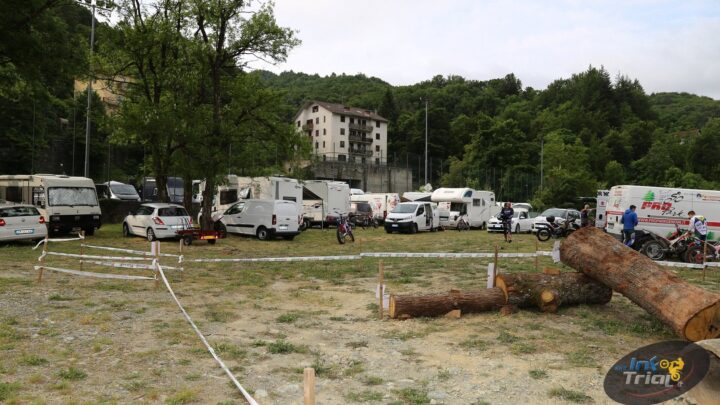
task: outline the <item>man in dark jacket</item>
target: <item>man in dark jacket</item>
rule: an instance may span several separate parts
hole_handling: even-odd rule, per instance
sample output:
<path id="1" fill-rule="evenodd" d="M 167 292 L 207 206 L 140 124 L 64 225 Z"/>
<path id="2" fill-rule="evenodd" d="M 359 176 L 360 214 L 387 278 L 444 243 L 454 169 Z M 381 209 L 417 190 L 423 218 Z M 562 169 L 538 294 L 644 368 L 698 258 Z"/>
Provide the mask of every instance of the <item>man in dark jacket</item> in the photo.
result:
<path id="1" fill-rule="evenodd" d="M 636 212 L 636 205 L 631 205 L 629 209 L 626 210 L 621 218 L 621 222 L 623 225 L 623 243 L 627 246 L 631 247 L 634 243 L 635 239 L 635 228 L 638 224 L 638 220 Z"/>
<path id="2" fill-rule="evenodd" d="M 510 202 L 506 202 L 500 212 L 500 219 L 503 225 L 503 231 L 506 242 L 511 243 L 512 241 L 512 219 L 514 216 L 514 210 Z"/>

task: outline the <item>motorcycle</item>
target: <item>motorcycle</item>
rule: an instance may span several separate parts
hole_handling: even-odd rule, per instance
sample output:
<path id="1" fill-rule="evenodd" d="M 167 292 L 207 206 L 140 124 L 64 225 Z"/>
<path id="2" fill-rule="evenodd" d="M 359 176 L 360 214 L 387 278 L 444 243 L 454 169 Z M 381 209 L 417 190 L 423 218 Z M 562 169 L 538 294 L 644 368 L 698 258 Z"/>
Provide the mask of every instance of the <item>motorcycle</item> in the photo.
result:
<path id="1" fill-rule="evenodd" d="M 355 242 L 354 236 L 352 230 L 352 226 L 348 218 L 340 215 L 338 221 L 338 226 L 336 232 L 337 239 L 340 244 L 345 244 L 347 239 L 351 241 L 351 242 Z"/>
<path id="2" fill-rule="evenodd" d="M 705 262 L 716 261 L 720 259 L 720 244 L 712 241 L 707 241 L 706 243 L 699 239 L 695 239 L 689 243 L 685 252 L 683 259 L 685 262 L 697 264 L 702 264 Z M 703 255 L 703 249 L 705 252 Z"/>
<path id="3" fill-rule="evenodd" d="M 538 229 L 536 236 L 538 240 L 543 242 L 549 240 L 551 237 L 556 238 L 566 237 L 579 228 L 579 227 L 574 221 L 566 220 L 562 225 L 555 222 L 555 216 L 547 216 L 546 221 L 547 227 Z"/>
<path id="4" fill-rule="evenodd" d="M 685 256 L 690 241 L 685 234 L 685 230 L 681 229 L 678 225 L 675 225 L 675 231 L 667 237 L 663 237 L 652 232 L 644 231 L 646 239 L 642 244 L 639 251 L 653 260 L 662 260 L 666 258 L 670 258 L 675 257 L 685 261 Z"/>

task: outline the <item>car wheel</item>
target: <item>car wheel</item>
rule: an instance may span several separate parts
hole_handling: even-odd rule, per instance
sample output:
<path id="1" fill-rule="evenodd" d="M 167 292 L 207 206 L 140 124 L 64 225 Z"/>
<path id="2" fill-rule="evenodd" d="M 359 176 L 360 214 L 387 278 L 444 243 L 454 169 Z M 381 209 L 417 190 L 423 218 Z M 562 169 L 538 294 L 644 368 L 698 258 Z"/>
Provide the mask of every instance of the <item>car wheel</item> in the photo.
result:
<path id="1" fill-rule="evenodd" d="M 257 229 L 256 234 L 259 240 L 267 240 L 269 236 L 269 232 L 268 231 L 265 227 L 262 226 Z"/>
<path id="2" fill-rule="evenodd" d="M 192 235 L 188 235 L 182 238 L 184 246 L 189 246 L 191 245 L 193 240 L 193 236 Z"/>
<path id="3" fill-rule="evenodd" d="M 392 230 L 391 229 L 386 227 L 385 230 L 387 234 L 391 234 L 392 232 Z"/>
<path id="4" fill-rule="evenodd" d="M 122 233 L 123 237 L 128 237 L 132 236 L 130 235 L 129 226 L 126 224 L 128 223 L 123 223 Z"/>
<path id="5" fill-rule="evenodd" d="M 410 230 L 410 233 L 413 234 L 417 233 L 418 232 L 418 228 L 417 224 L 413 224 Z"/>
<path id="6" fill-rule="evenodd" d="M 152 228 L 148 228 L 146 234 L 147 240 L 151 242 L 156 240 L 157 239 L 155 234 Z"/>
<path id="7" fill-rule="evenodd" d="M 518 223 L 515 228 L 515 233 L 518 234 L 520 233 L 520 226 Z"/>

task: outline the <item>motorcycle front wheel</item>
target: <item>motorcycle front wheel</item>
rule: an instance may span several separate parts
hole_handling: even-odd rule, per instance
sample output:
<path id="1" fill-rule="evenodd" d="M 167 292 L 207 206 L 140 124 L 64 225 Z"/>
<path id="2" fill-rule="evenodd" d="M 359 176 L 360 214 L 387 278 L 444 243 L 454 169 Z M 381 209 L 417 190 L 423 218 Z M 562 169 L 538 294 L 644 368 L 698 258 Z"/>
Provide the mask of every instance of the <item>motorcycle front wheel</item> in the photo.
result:
<path id="1" fill-rule="evenodd" d="M 549 240 L 551 236 L 551 234 L 549 230 L 547 229 L 539 229 L 536 235 L 536 236 L 538 240 L 543 242 Z"/>
<path id="2" fill-rule="evenodd" d="M 341 244 L 345 244 L 345 234 L 341 230 L 339 226 L 337 230 L 336 229 L 336 234 L 338 242 Z"/>

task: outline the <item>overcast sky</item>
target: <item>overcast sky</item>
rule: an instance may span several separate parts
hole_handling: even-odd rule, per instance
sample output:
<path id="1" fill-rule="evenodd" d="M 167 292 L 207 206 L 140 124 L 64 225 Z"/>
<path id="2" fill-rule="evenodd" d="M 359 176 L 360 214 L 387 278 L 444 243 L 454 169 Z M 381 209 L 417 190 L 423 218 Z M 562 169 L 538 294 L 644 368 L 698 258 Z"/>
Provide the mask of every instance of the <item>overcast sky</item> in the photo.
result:
<path id="1" fill-rule="evenodd" d="M 526 85 L 542 90 L 553 80 L 586 70 L 589 65 L 605 67 L 612 77 L 622 74 L 639 80 L 647 93 L 666 91 L 688 92 L 720 99 L 720 0 L 698 1 L 677 0 L 673 1 L 625 0 L 614 1 L 530 0 L 500 1 L 474 0 L 275 0 L 275 14 L 280 25 L 295 29 L 303 43 L 292 51 L 287 62 L 269 69 L 278 72 L 285 70 L 324 75 L 333 73 L 364 74 L 377 77 L 395 85 L 413 84 L 440 75 L 460 75 L 468 79 L 485 80 L 501 77 L 512 72 Z"/>

